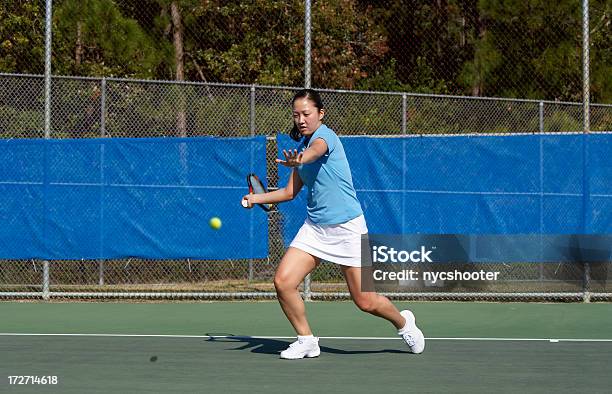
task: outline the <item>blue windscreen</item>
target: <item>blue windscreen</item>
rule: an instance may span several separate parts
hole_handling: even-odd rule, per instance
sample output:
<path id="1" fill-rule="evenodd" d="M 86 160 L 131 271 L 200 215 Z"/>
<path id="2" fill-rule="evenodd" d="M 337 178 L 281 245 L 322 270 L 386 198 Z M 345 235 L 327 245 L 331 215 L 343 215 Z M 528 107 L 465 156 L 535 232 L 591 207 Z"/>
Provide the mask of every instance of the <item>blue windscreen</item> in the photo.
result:
<path id="1" fill-rule="evenodd" d="M 612 134 L 579 135 L 433 136 L 388 138 L 362 137 L 340 137 L 350 164 L 354 184 L 371 233 L 386 234 L 581 234 L 612 233 L 612 153 Z M 302 192 L 294 201 L 279 206 L 283 218 L 285 243 L 289 244 L 306 217 L 306 193 Z M 285 135 L 278 135 L 279 150 L 297 147 L 297 143 Z M 282 166 L 279 170 L 281 187 L 286 184 L 290 171 Z"/>
<path id="2" fill-rule="evenodd" d="M 132 257 L 168 259 L 174 258 L 213 259 L 261 258 L 268 256 L 267 215 L 261 210 L 244 210 L 239 201 L 247 193 L 246 174 L 254 172 L 266 179 L 265 153 L 266 145 L 265 136 L 249 138 L 166 138 L 50 140 L 0 140 L 0 190 L 3 196 L 0 209 L 3 224 L 0 228 L 0 259 L 38 258 L 43 259 L 102 259 Z M 223 225 L 218 231 L 208 225 L 211 217 L 219 217 Z"/>

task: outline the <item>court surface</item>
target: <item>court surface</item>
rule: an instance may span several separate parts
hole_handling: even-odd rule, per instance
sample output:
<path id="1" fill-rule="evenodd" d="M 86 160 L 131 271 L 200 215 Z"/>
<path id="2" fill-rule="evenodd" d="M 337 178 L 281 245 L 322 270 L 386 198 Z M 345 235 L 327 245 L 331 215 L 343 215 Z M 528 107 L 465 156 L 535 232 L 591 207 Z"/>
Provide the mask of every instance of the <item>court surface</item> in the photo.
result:
<path id="1" fill-rule="evenodd" d="M 404 393 L 577 392 L 603 393 L 612 391 L 610 364 L 612 360 L 612 304 L 442 303 L 395 303 L 399 308 L 412 308 L 428 340 L 424 354 L 410 354 L 389 323 L 359 311 L 351 302 L 315 302 L 306 304 L 312 326 L 319 337 L 322 352 L 320 358 L 294 361 L 280 360 L 277 355 L 293 340 L 293 333 L 276 302 L 148 303 L 83 303 L 1 302 L 0 312 L 0 392 L 52 392 L 65 393 L 118 392 L 123 393 L 180 392 L 231 393 L 235 392 L 298 393 Z M 9 385 L 8 376 L 58 376 L 58 385 Z"/>

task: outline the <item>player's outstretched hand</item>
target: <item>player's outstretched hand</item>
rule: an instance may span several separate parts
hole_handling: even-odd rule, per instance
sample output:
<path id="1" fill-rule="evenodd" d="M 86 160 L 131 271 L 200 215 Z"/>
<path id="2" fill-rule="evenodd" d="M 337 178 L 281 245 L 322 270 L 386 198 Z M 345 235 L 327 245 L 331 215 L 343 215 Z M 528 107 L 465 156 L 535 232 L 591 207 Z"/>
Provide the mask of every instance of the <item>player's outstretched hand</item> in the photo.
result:
<path id="1" fill-rule="evenodd" d="M 276 159 L 276 163 L 280 164 L 287 167 L 296 167 L 302 164 L 302 160 L 303 152 L 298 153 L 297 149 L 289 150 L 290 151 L 283 150 L 283 154 L 286 160 Z"/>

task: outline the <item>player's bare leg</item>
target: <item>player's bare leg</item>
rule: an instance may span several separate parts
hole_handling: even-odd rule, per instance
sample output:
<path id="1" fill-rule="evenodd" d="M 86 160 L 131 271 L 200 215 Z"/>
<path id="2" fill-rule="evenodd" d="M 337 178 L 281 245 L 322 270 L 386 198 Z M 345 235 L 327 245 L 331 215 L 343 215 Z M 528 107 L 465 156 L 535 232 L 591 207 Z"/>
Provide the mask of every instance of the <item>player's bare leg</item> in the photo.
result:
<path id="1" fill-rule="evenodd" d="M 298 290 L 299 285 L 303 281 L 307 274 L 314 270 L 319 262 L 319 259 L 297 248 L 289 247 L 279 265 L 275 274 L 274 283 L 279 302 L 283 311 L 298 335 L 313 335 L 307 320 L 304 302 Z"/>
<path id="2" fill-rule="evenodd" d="M 310 273 L 317 266 L 319 259 L 312 256 L 304 251 L 290 247 L 285 254 L 277 270 L 274 281 L 275 286 L 281 307 L 298 335 L 297 340 L 286 349 L 280 353 L 280 358 L 293 360 L 298 359 L 316 357 L 320 356 L 320 348 L 318 344 L 318 338 L 314 337 L 307 321 L 304 303 L 298 291 L 298 287 L 308 273 Z"/>
<path id="3" fill-rule="evenodd" d="M 425 346 L 425 339 L 421 330 L 417 327 L 413 313 L 408 310 L 400 311 L 390 302 L 388 298 L 378 294 L 374 291 L 363 291 L 362 284 L 362 268 L 342 266 L 342 271 L 345 277 L 352 298 L 356 305 L 363 311 L 383 318 L 389 321 L 398 329 L 398 333 L 407 344 L 411 352 L 416 353 L 422 353 Z"/>

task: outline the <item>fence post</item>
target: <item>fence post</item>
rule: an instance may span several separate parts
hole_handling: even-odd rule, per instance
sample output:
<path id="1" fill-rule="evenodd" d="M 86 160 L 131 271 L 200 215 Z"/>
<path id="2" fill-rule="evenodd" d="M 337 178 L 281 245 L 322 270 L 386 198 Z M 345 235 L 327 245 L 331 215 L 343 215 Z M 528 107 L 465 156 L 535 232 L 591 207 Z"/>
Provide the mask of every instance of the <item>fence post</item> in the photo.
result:
<path id="1" fill-rule="evenodd" d="M 540 100 L 539 105 L 539 131 L 540 135 L 539 144 L 539 174 L 540 206 L 540 256 L 542 252 L 541 236 L 543 232 L 543 154 L 542 135 L 544 132 L 544 102 Z M 540 261 L 539 268 L 539 275 L 540 281 L 544 281 L 544 263 Z"/>
<path id="2" fill-rule="evenodd" d="M 305 3 L 305 40 L 304 44 L 305 48 L 304 79 L 304 88 L 311 88 L 311 0 L 306 0 Z"/>
<path id="3" fill-rule="evenodd" d="M 588 0 L 583 0 L 582 4 L 583 22 L 583 115 L 583 120 L 584 124 L 583 131 L 583 215 L 582 221 L 583 225 L 583 234 L 586 233 L 588 201 L 588 182 L 587 177 L 588 171 L 587 167 L 588 163 L 588 146 L 586 138 L 590 130 L 590 87 L 589 64 L 590 60 L 589 53 L 590 46 L 589 29 L 589 5 Z M 584 266 L 583 301 L 587 303 L 590 302 L 590 264 L 585 261 Z"/>
<path id="4" fill-rule="evenodd" d="M 305 52 L 304 75 L 304 88 L 311 88 L 311 0 L 305 0 L 305 21 L 304 25 L 305 31 L 305 38 L 304 42 Z M 311 301 L 311 276 L 309 273 L 304 280 L 304 301 Z"/>
<path id="5" fill-rule="evenodd" d="M 542 100 L 539 104 L 539 132 L 542 133 L 544 132 L 544 103 Z"/>
<path id="6" fill-rule="evenodd" d="M 50 268 L 49 261 L 45 260 L 43 263 L 43 271 L 42 292 L 42 297 L 45 301 L 50 299 L 49 286 L 49 279 L 50 275 L 49 270 Z"/>
<path id="7" fill-rule="evenodd" d="M 256 92 L 255 88 L 255 84 L 252 84 L 250 90 L 250 107 L 249 114 L 250 132 L 250 136 L 254 138 L 255 132 L 255 92 Z M 253 280 L 253 260 L 254 259 L 250 258 L 248 264 L 248 281 L 250 284 Z"/>
<path id="8" fill-rule="evenodd" d="M 100 107 L 101 105 L 100 112 L 100 121 L 101 137 L 106 137 L 106 98 L 107 94 L 106 89 L 106 79 L 104 76 L 101 81 L 101 86 Z"/>
<path id="9" fill-rule="evenodd" d="M 407 133 L 407 96 L 404 92 L 402 95 L 402 134 L 404 137 Z"/>
<path id="10" fill-rule="evenodd" d="M 103 139 L 106 135 L 106 121 L 105 123 L 106 115 L 106 79 L 104 76 L 101 81 L 100 111 L 100 126 L 101 136 Z M 99 286 L 103 286 L 105 282 L 104 279 L 104 259 L 98 259 L 99 282 Z M 105 164 L 102 161 L 101 165 Z M 103 236 L 103 234 L 100 235 Z"/>
<path id="11" fill-rule="evenodd" d="M 585 263 L 584 268 L 584 273 L 583 294 L 583 302 L 588 303 L 590 303 L 591 299 L 590 284 L 590 263 Z"/>
<path id="12" fill-rule="evenodd" d="M 255 84 L 252 84 L 250 90 L 250 110 L 249 114 L 250 128 L 250 134 L 252 138 L 255 134 L 256 129 L 255 116 L 255 109 L 256 97 L 255 92 L 256 94 L 256 88 Z"/>
<path id="13" fill-rule="evenodd" d="M 51 117 L 51 51 L 52 41 L 51 37 L 52 33 L 52 27 L 51 23 L 52 17 L 52 0 L 46 0 L 45 23 L 45 68 L 44 72 L 45 76 L 45 115 L 44 117 L 45 139 L 50 139 Z M 42 296 L 43 300 L 48 300 L 50 298 L 49 289 L 49 261 L 43 260 Z"/>
<path id="14" fill-rule="evenodd" d="M 589 28 L 589 9 L 588 0 L 583 0 L 583 52 L 583 103 L 584 125 L 584 132 L 587 133 L 590 131 L 590 113 L 589 109 L 590 99 L 590 83 L 589 68 L 590 58 L 589 51 L 590 47 Z"/>

